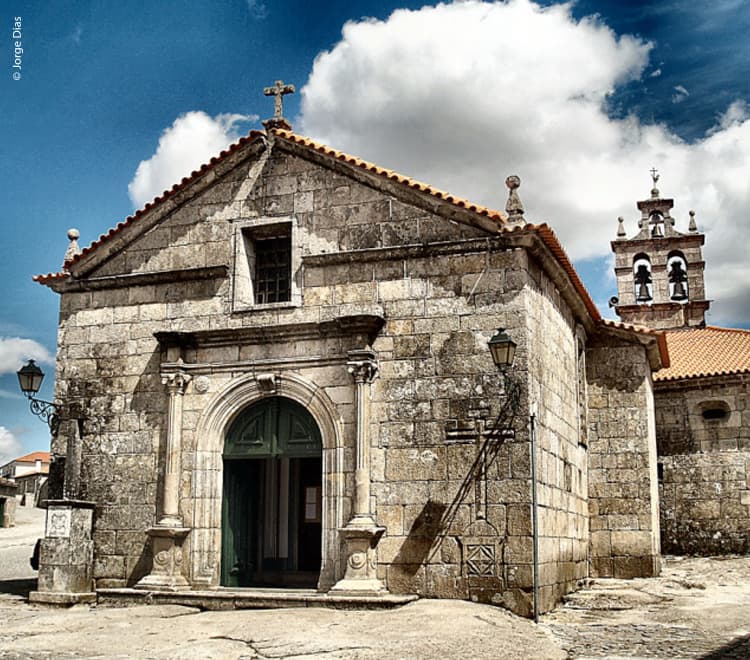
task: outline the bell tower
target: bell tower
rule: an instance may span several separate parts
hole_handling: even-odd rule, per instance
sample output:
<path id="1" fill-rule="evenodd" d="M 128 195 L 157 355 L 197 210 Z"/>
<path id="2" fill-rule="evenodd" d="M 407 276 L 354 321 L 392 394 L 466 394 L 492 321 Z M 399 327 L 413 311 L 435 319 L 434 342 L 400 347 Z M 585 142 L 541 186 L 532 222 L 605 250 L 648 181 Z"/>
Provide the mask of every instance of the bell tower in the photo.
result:
<path id="1" fill-rule="evenodd" d="M 685 327 L 701 327 L 705 325 L 705 314 L 711 303 L 705 297 L 703 247 L 706 236 L 698 231 L 695 219 L 695 212 L 691 210 L 687 234 L 675 230 L 675 220 L 670 214 L 675 200 L 661 197 L 656 185 L 659 179 L 658 171 L 651 169 L 653 183 L 650 198 L 636 203 L 641 215 L 638 224 L 639 232 L 628 239 L 624 226 L 624 220 L 620 216 L 616 240 L 610 243 L 615 256 L 615 270 L 618 287 L 618 297 L 609 301 L 622 321 L 655 329 L 675 329 Z"/>

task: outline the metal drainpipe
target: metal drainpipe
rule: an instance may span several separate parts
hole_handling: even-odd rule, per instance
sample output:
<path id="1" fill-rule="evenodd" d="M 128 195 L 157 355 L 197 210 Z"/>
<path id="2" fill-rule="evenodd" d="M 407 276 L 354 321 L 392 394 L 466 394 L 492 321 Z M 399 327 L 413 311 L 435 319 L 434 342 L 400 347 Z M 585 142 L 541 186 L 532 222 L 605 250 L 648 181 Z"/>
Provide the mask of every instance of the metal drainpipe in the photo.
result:
<path id="1" fill-rule="evenodd" d="M 530 416 L 531 463 L 532 497 L 532 525 L 533 547 L 533 614 L 535 623 L 539 623 L 539 563 L 538 540 L 537 490 L 536 467 L 536 442 L 535 415 L 533 412 Z"/>

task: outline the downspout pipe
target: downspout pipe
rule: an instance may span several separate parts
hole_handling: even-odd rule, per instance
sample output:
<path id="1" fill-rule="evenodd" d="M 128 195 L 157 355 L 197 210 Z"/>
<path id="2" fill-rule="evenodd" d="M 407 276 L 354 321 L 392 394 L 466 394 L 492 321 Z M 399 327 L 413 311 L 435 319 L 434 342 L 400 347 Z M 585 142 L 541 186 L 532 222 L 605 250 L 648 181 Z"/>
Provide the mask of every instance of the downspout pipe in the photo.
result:
<path id="1" fill-rule="evenodd" d="M 539 545 L 538 522 L 538 515 L 536 463 L 536 427 L 535 420 L 536 416 L 533 412 L 530 416 L 530 437 L 532 496 L 532 528 L 533 554 L 532 558 L 533 566 L 533 615 L 535 623 L 539 623 Z"/>

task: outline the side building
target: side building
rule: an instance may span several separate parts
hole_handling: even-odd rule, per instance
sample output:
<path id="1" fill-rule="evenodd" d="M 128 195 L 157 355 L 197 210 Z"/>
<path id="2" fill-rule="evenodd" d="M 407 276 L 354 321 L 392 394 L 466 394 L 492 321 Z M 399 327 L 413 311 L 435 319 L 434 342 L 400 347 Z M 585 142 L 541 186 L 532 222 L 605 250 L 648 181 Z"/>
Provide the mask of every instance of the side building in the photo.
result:
<path id="1" fill-rule="evenodd" d="M 674 200 L 661 198 L 655 182 L 650 199 L 637 202 L 641 215 L 638 235 L 627 239 L 622 219 L 612 248 L 615 253 L 618 297 L 615 309 L 624 321 L 665 331 L 671 365 L 653 374 L 658 454 L 660 517 L 663 551 L 675 554 L 695 554 L 750 553 L 750 330 L 706 326 L 705 315 L 711 305 L 705 294 L 702 249 L 706 236 L 698 231 L 693 210 L 689 213 L 688 233 L 679 233 L 670 214 Z"/>

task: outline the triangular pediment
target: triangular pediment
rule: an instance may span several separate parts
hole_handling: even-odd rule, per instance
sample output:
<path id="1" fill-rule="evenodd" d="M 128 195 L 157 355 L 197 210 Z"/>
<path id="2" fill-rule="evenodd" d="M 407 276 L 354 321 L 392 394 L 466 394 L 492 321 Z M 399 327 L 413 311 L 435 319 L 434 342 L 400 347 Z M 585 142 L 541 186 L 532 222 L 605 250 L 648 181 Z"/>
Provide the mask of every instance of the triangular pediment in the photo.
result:
<path id="1" fill-rule="evenodd" d="M 311 243 L 309 252 L 371 248 L 479 237 L 499 232 L 505 219 L 502 213 L 478 206 L 427 185 L 284 130 L 273 129 L 269 134 L 254 132 L 92 243 L 67 265 L 71 277 L 80 279 L 218 266 L 230 260 L 231 222 L 250 218 L 304 216 L 306 230 L 322 239 Z M 203 244 L 207 248 L 202 255 L 183 247 Z"/>

